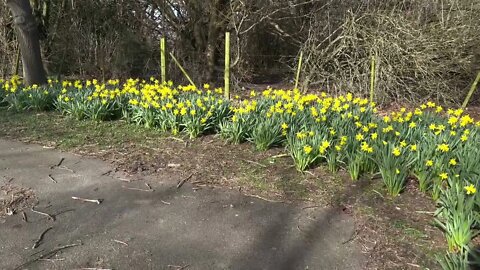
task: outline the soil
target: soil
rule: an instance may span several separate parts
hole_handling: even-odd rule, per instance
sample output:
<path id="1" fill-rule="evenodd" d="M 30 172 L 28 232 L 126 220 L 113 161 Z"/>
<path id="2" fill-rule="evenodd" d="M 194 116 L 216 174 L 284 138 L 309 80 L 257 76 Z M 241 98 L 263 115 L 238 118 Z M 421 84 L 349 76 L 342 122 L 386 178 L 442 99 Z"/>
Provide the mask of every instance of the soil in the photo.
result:
<path id="1" fill-rule="evenodd" d="M 28 189 L 15 185 L 8 183 L 12 180 L 11 178 L 4 181 L 4 184 L 0 186 L 0 223 L 7 216 L 8 216 L 23 212 L 24 210 L 29 209 L 36 205 L 38 201 L 33 190 L 32 189 Z"/>

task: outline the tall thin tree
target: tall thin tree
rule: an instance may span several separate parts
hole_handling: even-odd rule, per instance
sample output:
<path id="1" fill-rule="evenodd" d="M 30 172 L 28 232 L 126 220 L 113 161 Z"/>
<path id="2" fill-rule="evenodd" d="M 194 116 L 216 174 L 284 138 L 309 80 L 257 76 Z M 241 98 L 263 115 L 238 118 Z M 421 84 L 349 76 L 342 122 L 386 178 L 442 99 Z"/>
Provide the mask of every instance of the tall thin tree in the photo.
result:
<path id="1" fill-rule="evenodd" d="M 37 24 L 32 13 L 32 9 L 29 0 L 6 0 L 6 4 L 10 9 L 14 19 L 15 28 L 22 58 L 24 82 L 28 85 L 36 84 L 38 85 L 45 84 L 47 81 L 46 74 L 43 65 L 41 55 L 38 29 Z"/>

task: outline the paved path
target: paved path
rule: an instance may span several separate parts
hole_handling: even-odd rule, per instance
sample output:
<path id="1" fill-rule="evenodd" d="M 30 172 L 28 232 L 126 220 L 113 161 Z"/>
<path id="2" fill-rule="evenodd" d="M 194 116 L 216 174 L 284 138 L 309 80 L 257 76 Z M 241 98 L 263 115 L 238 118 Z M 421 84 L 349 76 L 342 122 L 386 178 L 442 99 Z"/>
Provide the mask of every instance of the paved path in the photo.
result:
<path id="1" fill-rule="evenodd" d="M 6 185 L 6 179 L 12 178 L 11 185 L 33 189 L 40 203 L 34 209 L 56 215 L 56 221 L 51 221 L 46 217 L 27 210 L 28 223 L 24 222 L 20 213 L 0 218 L 0 269 L 67 269 L 90 268 L 123 269 L 179 269 L 183 265 L 185 270 L 204 269 L 273 269 L 277 270 L 304 269 L 362 269 L 366 259 L 357 246 L 349 240 L 354 230 L 353 219 L 339 210 L 313 208 L 303 209 L 299 206 L 267 202 L 231 191 L 205 188 L 196 191 L 187 183 L 177 190 L 175 180 L 162 178 L 145 180 L 155 191 L 150 192 L 127 189 L 121 186 L 147 189 L 144 181 L 129 183 L 120 181 L 117 176 L 101 175 L 111 169 L 108 164 L 101 161 L 43 148 L 39 146 L 0 140 L 0 186 Z M 36 259 L 60 246 L 82 243 L 81 245 L 62 250 L 48 260 L 38 260 L 23 266 L 26 262 Z M 101 204 L 76 201 L 71 196 L 103 200 Z M 32 249 L 33 244 L 49 226 L 38 248 Z M 63 158 L 62 168 L 49 168 Z M 0 198 L 8 198 L 4 191 L 0 191 Z M 57 183 L 48 178 L 51 174 Z"/>

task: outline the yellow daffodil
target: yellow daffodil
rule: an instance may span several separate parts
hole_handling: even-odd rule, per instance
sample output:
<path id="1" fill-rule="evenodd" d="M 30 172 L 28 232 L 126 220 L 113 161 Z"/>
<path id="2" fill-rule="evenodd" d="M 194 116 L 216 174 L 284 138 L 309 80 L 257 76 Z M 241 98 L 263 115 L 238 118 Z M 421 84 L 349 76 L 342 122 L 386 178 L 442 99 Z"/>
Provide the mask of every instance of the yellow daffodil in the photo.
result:
<path id="1" fill-rule="evenodd" d="M 472 195 L 476 193 L 476 187 L 472 184 L 469 185 L 464 187 L 465 191 L 466 191 L 467 195 Z"/>
<path id="2" fill-rule="evenodd" d="M 442 144 L 438 145 L 437 150 L 441 151 L 442 152 L 449 152 L 450 148 L 449 145 L 444 143 L 445 144 Z"/>
<path id="3" fill-rule="evenodd" d="M 307 155 L 311 153 L 313 149 L 311 146 L 307 145 L 306 144 L 303 148 L 304 151 Z"/>

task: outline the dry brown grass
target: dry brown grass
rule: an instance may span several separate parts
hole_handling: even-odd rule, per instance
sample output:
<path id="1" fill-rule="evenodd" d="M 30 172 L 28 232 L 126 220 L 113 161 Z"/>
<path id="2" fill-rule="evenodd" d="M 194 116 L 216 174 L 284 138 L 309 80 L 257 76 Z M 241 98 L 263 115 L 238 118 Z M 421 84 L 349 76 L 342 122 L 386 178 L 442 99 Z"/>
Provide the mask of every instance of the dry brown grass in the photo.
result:
<path id="1" fill-rule="evenodd" d="M 367 96 L 370 86 L 370 65 L 372 56 L 376 57 L 378 65 L 377 72 L 376 98 L 378 102 L 403 101 L 417 102 L 429 99 L 450 103 L 461 103 L 480 66 L 479 34 L 480 30 L 480 5 L 471 0 L 421 0 L 403 1 L 391 0 L 389 1 L 374 1 L 368 6 L 345 12 L 343 23 L 326 37 L 324 28 L 314 24 L 311 28 L 318 30 L 311 33 L 303 48 L 307 55 L 305 68 L 306 84 L 327 86 L 331 92 L 349 91 Z M 479 100 L 477 95 L 472 101 Z M 324 19 L 317 22 L 324 23 Z"/>

